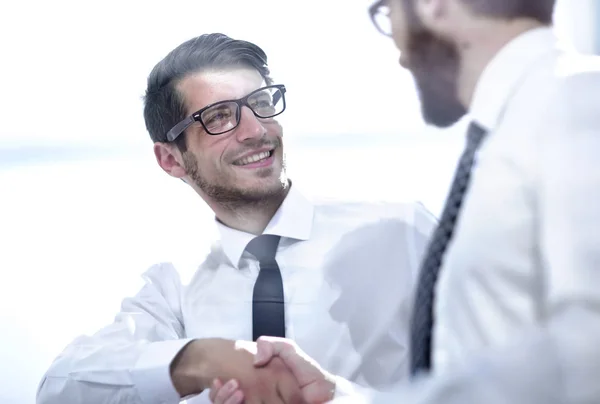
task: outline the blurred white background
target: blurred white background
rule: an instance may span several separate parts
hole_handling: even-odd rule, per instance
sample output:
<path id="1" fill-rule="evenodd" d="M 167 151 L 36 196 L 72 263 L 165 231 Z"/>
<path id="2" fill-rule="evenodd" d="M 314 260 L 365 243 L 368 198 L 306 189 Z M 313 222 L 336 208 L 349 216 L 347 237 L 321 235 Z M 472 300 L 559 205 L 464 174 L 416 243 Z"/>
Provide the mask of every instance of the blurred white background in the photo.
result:
<path id="1" fill-rule="evenodd" d="M 290 175 L 307 196 L 330 198 L 384 200 L 419 199 L 437 215 L 440 210 L 462 142 L 463 122 L 445 132 L 423 126 L 412 78 L 397 65 L 398 54 L 391 41 L 375 32 L 366 13 L 370 0 L 287 1 L 271 0 L 72 1 L 20 0 L 0 4 L 0 263 L 2 274 L 0 285 L 0 404 L 34 403 L 37 384 L 52 360 L 68 342 L 81 333 L 91 333 L 113 319 L 123 297 L 134 294 L 142 283 L 139 276 L 150 264 L 173 260 L 186 277 L 203 257 L 215 232 L 210 211 L 188 187 L 164 174 L 154 162 L 150 141 L 143 124 L 141 99 L 149 71 L 168 51 L 187 39 L 208 32 L 220 32 L 257 43 L 267 52 L 274 79 L 287 85 L 288 110 L 282 115 Z M 557 31 L 565 42 L 589 53 L 595 46 L 593 0 L 561 1 L 557 11 Z"/>

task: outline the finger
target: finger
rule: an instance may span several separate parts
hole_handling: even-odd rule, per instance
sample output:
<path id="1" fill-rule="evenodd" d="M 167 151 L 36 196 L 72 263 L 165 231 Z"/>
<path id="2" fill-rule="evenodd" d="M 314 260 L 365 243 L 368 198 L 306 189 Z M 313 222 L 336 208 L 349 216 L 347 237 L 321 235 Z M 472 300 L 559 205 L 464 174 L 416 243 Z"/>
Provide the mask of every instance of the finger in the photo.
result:
<path id="1" fill-rule="evenodd" d="M 276 337 L 260 337 L 257 341 L 257 351 L 254 362 L 255 366 L 264 366 L 275 356 L 280 356 L 288 351 L 295 352 L 295 346 L 288 340 Z"/>
<path id="2" fill-rule="evenodd" d="M 241 390 L 236 390 L 228 399 L 224 404 L 240 404 L 243 402 L 244 398 L 244 396 Z"/>
<path id="3" fill-rule="evenodd" d="M 238 382 L 233 379 L 225 383 L 217 392 L 213 401 L 216 404 L 223 404 L 227 403 L 229 399 L 233 396 L 236 391 L 238 390 L 239 386 Z"/>
<path id="4" fill-rule="evenodd" d="M 274 354 L 272 345 L 269 341 L 260 337 L 257 341 L 257 352 L 254 358 L 254 366 L 264 366 L 273 358 Z"/>
<path id="5" fill-rule="evenodd" d="M 277 390 L 278 394 L 282 401 L 286 404 L 303 404 L 306 402 L 303 397 L 302 392 L 295 378 L 291 375 L 285 375 L 280 377 L 277 383 Z"/>
<path id="6" fill-rule="evenodd" d="M 267 344 L 271 346 L 271 352 L 274 356 L 268 361 L 273 362 L 274 357 L 282 361 L 286 368 L 290 370 L 300 386 L 302 388 L 316 382 L 320 384 L 325 381 L 324 386 L 328 387 L 332 384 L 333 377 L 320 367 L 318 363 L 308 356 L 292 341 L 286 339 L 271 337 L 263 338 L 262 344 Z"/>
<path id="7" fill-rule="evenodd" d="M 263 366 L 270 362 L 275 356 L 279 357 L 298 379 L 305 379 L 305 373 L 311 372 L 313 367 L 318 368 L 294 342 L 285 338 L 271 337 L 260 337 L 257 341 L 257 353 L 255 357 L 255 367 Z"/>
<path id="8" fill-rule="evenodd" d="M 222 382 L 218 379 L 214 379 L 209 393 L 209 397 L 212 403 L 213 402 L 214 404 L 216 395 L 221 387 L 222 387 Z"/>

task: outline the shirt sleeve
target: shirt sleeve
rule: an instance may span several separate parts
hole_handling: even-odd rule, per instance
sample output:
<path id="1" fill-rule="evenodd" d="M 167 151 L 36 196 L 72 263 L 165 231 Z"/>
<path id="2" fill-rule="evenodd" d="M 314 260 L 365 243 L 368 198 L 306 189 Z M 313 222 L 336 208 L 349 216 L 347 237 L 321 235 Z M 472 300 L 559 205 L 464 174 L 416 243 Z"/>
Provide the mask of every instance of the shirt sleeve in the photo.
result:
<path id="1" fill-rule="evenodd" d="M 37 404 L 59 404 L 81 402 L 89 404 L 103 403 L 158 404 L 179 403 L 180 397 L 173 386 L 170 376 L 170 365 L 174 357 L 190 340 L 185 339 L 180 305 L 181 283 L 178 273 L 171 264 L 162 264 L 150 268 L 144 275 L 145 284 L 135 297 L 124 300 L 120 312 L 113 323 L 91 336 L 81 336 L 74 340 L 54 361 L 38 386 Z"/>
<path id="2" fill-rule="evenodd" d="M 369 398 L 374 391 L 368 388 L 349 381 L 336 375 L 335 382 L 336 384 L 333 398 L 332 403 L 343 403 L 347 402 L 356 404 L 361 403 L 367 403 Z"/>
<path id="3" fill-rule="evenodd" d="M 537 326 L 525 329 L 507 345 L 490 349 L 459 367 L 442 373 L 438 372 L 385 392 L 369 390 L 344 389 L 344 382 L 334 403 L 468 404 L 475 403 L 498 404 L 588 404 L 600 402 L 600 269 L 600 115 L 596 111 L 600 101 L 600 80 L 594 72 L 591 81 L 587 73 L 569 78 L 546 113 L 538 144 L 539 148 L 532 156 L 536 163 L 534 198 L 531 205 L 538 224 L 537 234 L 538 250 L 530 252 L 538 259 L 540 290 L 544 308 Z"/>

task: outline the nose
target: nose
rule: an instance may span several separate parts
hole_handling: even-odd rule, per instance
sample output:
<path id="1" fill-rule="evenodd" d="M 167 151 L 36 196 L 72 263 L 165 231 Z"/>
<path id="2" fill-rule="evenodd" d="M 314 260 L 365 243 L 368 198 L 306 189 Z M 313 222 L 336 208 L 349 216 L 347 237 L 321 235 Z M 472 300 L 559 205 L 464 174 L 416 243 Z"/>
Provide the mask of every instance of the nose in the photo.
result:
<path id="1" fill-rule="evenodd" d="M 249 139 L 258 138 L 262 138 L 266 133 L 266 129 L 248 106 L 243 106 L 240 113 L 241 113 L 239 125 L 236 131 L 236 135 L 239 142 L 242 142 Z"/>

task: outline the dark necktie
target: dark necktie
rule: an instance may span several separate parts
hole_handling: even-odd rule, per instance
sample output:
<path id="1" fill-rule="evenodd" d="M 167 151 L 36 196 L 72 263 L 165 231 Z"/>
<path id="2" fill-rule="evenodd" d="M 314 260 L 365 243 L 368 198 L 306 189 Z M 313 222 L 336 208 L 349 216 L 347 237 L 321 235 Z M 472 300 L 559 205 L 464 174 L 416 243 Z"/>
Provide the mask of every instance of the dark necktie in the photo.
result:
<path id="1" fill-rule="evenodd" d="M 260 266 L 259 274 L 254 287 L 253 296 L 253 340 L 255 341 L 261 336 L 266 336 L 285 337 L 284 294 L 282 278 L 279 267 L 275 259 L 276 253 L 280 238 L 279 236 L 271 235 L 262 235 L 256 237 L 247 245 L 246 250 L 258 259 Z"/>
<path id="2" fill-rule="evenodd" d="M 422 263 L 418 279 L 411 326 L 411 372 L 414 376 L 418 372 L 430 370 L 431 365 L 431 344 L 433 323 L 434 291 L 440 268 L 442 264 L 443 256 L 452 237 L 454 229 L 469 182 L 475 155 L 485 136 L 486 131 L 475 123 L 470 123 L 467 135 L 467 144 L 460 159 L 448 197 L 439 223 L 431 239 Z"/>

